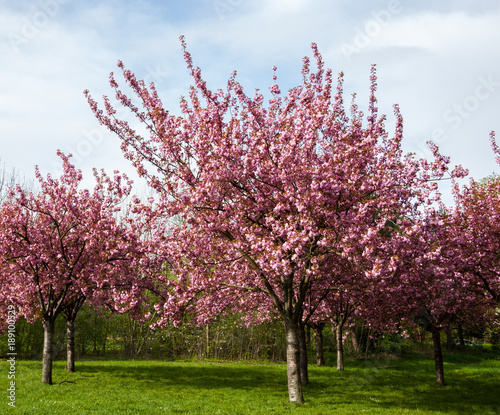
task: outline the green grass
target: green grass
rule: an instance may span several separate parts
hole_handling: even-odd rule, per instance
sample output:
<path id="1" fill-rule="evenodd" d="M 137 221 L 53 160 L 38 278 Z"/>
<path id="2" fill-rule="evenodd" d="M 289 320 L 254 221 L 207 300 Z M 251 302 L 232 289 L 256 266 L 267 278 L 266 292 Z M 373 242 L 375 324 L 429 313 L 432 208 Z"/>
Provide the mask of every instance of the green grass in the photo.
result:
<path id="1" fill-rule="evenodd" d="M 310 384 L 304 387 L 305 404 L 301 406 L 288 403 L 285 365 L 180 361 L 167 362 L 157 361 L 77 361 L 77 373 L 67 374 L 62 360 L 54 363 L 53 383 L 71 379 L 77 383 L 63 383 L 50 386 L 41 384 L 41 361 L 19 361 L 16 365 L 16 409 L 8 407 L 5 392 L 0 405 L 1 414 L 148 414 L 308 414 L 467 414 L 500 414 L 500 362 L 498 354 L 483 352 L 452 354 L 445 356 L 445 376 L 448 386 L 441 387 L 434 383 L 434 363 L 431 357 L 413 355 L 404 359 L 362 359 L 346 361 L 346 370 L 338 373 L 334 367 L 310 367 Z M 4 392 L 7 386 L 7 366 L 3 360 L 0 387 Z"/>

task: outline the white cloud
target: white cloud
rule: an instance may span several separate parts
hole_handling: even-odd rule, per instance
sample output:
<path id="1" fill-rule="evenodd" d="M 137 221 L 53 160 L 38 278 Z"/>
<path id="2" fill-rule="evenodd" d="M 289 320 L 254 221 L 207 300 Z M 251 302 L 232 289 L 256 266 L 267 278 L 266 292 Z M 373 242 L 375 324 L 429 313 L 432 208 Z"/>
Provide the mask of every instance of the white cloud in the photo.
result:
<path id="1" fill-rule="evenodd" d="M 117 138 L 100 128 L 85 101 L 82 92 L 87 87 L 95 98 L 112 93 L 107 82 L 108 73 L 116 70 L 116 61 L 120 59 L 139 76 L 156 83 L 166 107 L 176 111 L 180 94 L 187 94 L 190 81 L 183 59 L 178 36 L 185 34 L 196 65 L 200 65 L 211 87 L 224 87 L 231 70 L 237 69 L 240 80 L 247 89 L 266 88 L 271 82 L 271 66 L 278 65 L 278 78 L 284 90 L 299 82 L 302 56 L 310 53 L 310 42 L 317 42 L 328 66 L 337 73 L 344 69 L 346 76 L 346 93 L 358 91 L 360 107 L 365 106 L 369 83 L 369 64 L 378 63 L 380 107 L 382 113 L 392 113 L 392 103 L 400 102 L 405 120 L 407 148 L 417 152 L 437 128 L 444 129 L 446 137 L 440 144 L 444 152 L 471 169 L 474 176 L 481 177 L 496 167 L 489 151 L 488 132 L 493 129 L 499 130 L 500 89 L 494 84 L 487 98 L 475 102 L 473 98 L 482 76 L 500 82 L 500 57 L 496 50 L 500 37 L 500 9 L 496 3 L 487 1 L 470 6 L 468 2 L 401 2 L 402 9 L 372 33 L 368 43 L 350 56 L 342 52 L 342 44 L 354 44 L 354 39 L 378 13 L 388 7 L 389 1 L 373 1 L 368 8 L 346 0 L 285 1 L 211 0 L 181 3 L 141 2 L 141 6 L 131 1 L 120 2 L 114 0 L 85 2 L 46 0 L 60 2 L 60 8 L 44 23 L 40 20 L 35 34 L 13 48 L 10 34 L 22 35 L 41 8 L 41 1 L 26 1 L 21 5 L 7 1 L 0 16 L 0 52 L 2 56 L 0 79 L 0 157 L 7 163 L 31 174 L 36 163 L 49 171 L 57 160 L 55 150 L 91 150 L 77 162 L 87 171 L 92 167 L 130 169 L 121 156 Z M 460 123 L 448 121 L 458 105 L 466 105 L 474 111 L 465 112 Z M 217 5 L 225 6 L 223 14 L 217 12 Z"/>

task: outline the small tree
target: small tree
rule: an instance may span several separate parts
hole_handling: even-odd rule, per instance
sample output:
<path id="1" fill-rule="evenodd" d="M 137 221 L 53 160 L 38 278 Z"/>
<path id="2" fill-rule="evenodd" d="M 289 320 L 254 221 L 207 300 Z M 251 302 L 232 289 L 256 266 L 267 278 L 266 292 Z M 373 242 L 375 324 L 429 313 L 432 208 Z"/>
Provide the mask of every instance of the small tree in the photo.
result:
<path id="1" fill-rule="evenodd" d="M 461 188 L 456 184 L 454 190 L 456 206 L 453 212 L 453 222 L 455 233 L 452 237 L 457 249 L 457 263 L 459 262 L 460 271 L 466 275 L 468 283 L 467 288 L 470 292 L 479 293 L 489 300 L 493 301 L 496 305 L 500 305 L 500 179 L 498 175 L 493 175 L 481 181 L 470 180 L 469 185 Z M 500 165 L 500 150 L 495 141 L 495 134 L 491 132 L 491 144 L 498 164 Z"/>
<path id="2" fill-rule="evenodd" d="M 431 206 L 420 218 L 415 220 L 415 225 L 412 230 L 401 238 L 398 250 L 397 271 L 388 288 L 394 301 L 381 310 L 394 318 L 413 322 L 432 334 L 437 383 L 445 386 L 443 359 L 441 344 L 441 332 L 450 329 L 452 324 L 458 321 L 462 323 L 483 319 L 491 305 L 477 294 L 467 290 L 468 280 L 467 276 L 460 272 L 460 253 L 454 243 L 453 236 L 456 230 L 446 209 L 443 205 L 441 210 L 437 211 Z"/>
<path id="3" fill-rule="evenodd" d="M 5 165 L 3 165 L 0 170 L 0 204 L 4 202 L 8 197 L 10 192 L 16 185 L 20 183 L 21 179 L 18 170 L 15 168 L 10 169 L 10 171 L 6 171 Z M 30 180 L 23 179 L 21 186 L 26 190 L 32 190 L 33 184 Z"/>
<path id="4" fill-rule="evenodd" d="M 130 192 L 130 184 L 125 177 L 116 174 L 113 179 L 95 171 L 96 185 L 92 193 L 86 189 L 77 189 L 83 176 L 69 161 L 69 157 L 57 152 L 63 161 L 64 171 L 60 179 L 43 178 L 37 167 L 36 174 L 41 190 L 36 194 L 24 190 L 18 186 L 8 201 L 3 204 L 0 211 L 0 247 L 2 292 L 19 306 L 19 314 L 33 320 L 39 317 L 43 319 L 44 337 L 42 382 L 52 384 L 52 372 L 54 324 L 59 314 L 65 313 L 68 323 L 68 370 L 74 370 L 74 322 L 77 313 L 85 301 L 94 306 L 114 303 L 113 296 L 120 290 L 131 290 L 136 283 L 136 264 L 140 247 L 136 235 L 116 220 L 115 215 L 120 209 L 119 204 Z"/>

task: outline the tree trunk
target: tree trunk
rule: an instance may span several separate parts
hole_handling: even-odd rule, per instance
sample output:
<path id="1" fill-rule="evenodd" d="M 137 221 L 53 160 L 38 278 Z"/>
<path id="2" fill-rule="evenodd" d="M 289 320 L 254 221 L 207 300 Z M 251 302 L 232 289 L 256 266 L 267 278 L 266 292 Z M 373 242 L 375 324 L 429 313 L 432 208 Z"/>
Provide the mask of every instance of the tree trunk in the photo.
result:
<path id="1" fill-rule="evenodd" d="M 323 336 L 322 331 L 324 326 L 322 325 L 314 325 L 313 328 L 315 336 L 316 354 L 317 362 L 317 366 L 324 366 L 325 364 L 323 348 Z"/>
<path id="2" fill-rule="evenodd" d="M 209 324 L 207 324 L 206 327 L 205 337 L 206 345 L 206 350 L 205 357 L 208 358 L 210 357 L 210 333 Z"/>
<path id="3" fill-rule="evenodd" d="M 453 349 L 453 341 L 452 336 L 451 329 L 448 329 L 446 332 L 446 347 L 448 352 L 451 352 Z"/>
<path id="4" fill-rule="evenodd" d="M 337 370 L 339 371 L 343 371 L 344 369 L 344 357 L 343 348 L 342 329 L 342 325 L 338 324 L 336 328 L 336 334 L 337 356 Z"/>
<path id="5" fill-rule="evenodd" d="M 442 352 L 440 334 L 440 330 L 433 326 L 432 327 L 432 336 L 434 348 L 434 354 L 436 374 L 436 382 L 444 387 L 446 385 L 444 379 L 444 369 Z"/>
<path id="6" fill-rule="evenodd" d="M 465 344 L 463 334 L 463 329 L 461 324 L 459 324 L 458 327 L 458 334 L 460 342 L 460 346 L 465 347 Z"/>
<path id="7" fill-rule="evenodd" d="M 301 323 L 299 323 L 299 335 L 300 357 L 300 369 L 301 385 L 305 385 L 309 383 L 308 372 L 308 365 L 307 346 L 305 326 Z"/>
<path id="8" fill-rule="evenodd" d="M 289 393 L 289 401 L 291 402 L 304 403 L 301 381 L 300 370 L 300 357 L 299 334 L 298 323 L 291 321 L 287 317 L 285 323 L 286 341 L 287 363 L 288 389 Z"/>
<path id="9" fill-rule="evenodd" d="M 105 356 L 106 354 L 106 348 L 107 336 L 108 332 L 107 327 L 108 327 L 106 323 L 105 325 L 104 332 L 103 343 L 102 356 Z"/>
<path id="10" fill-rule="evenodd" d="M 356 352 L 354 353 L 360 353 L 360 342 L 358 338 L 357 328 L 356 327 L 352 327 L 350 331 L 351 335 L 351 339 L 354 351 Z"/>
<path id="11" fill-rule="evenodd" d="M 51 385 L 52 383 L 52 368 L 54 348 L 54 329 L 55 323 L 51 320 L 45 320 L 43 324 L 44 332 L 43 360 L 42 373 L 42 382 Z"/>
<path id="12" fill-rule="evenodd" d="M 97 355 L 97 335 L 98 337 L 97 328 L 97 314 L 95 314 L 94 317 L 94 321 L 93 340 L 93 354 L 96 355 Z"/>
<path id="13" fill-rule="evenodd" d="M 366 336 L 366 340 L 365 357 L 367 357 L 369 352 L 371 340 L 370 335 L 370 330 L 368 330 Z"/>
<path id="14" fill-rule="evenodd" d="M 66 323 L 67 347 L 67 372 L 75 372 L 75 321 L 69 318 Z"/>

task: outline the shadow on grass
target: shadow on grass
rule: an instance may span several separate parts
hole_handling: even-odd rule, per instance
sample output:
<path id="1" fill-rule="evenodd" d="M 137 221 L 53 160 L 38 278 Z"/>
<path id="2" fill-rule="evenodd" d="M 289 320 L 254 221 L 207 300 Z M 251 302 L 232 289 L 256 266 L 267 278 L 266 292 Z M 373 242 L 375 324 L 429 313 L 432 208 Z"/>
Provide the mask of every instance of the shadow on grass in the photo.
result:
<path id="1" fill-rule="evenodd" d="M 357 359 L 348 361 L 344 372 L 337 372 L 334 367 L 310 367 L 310 384 L 303 387 L 306 403 L 303 408 L 306 414 L 306 407 L 316 410 L 312 413 L 333 413 L 340 408 L 345 408 L 346 413 L 356 413 L 356 408 L 361 407 L 365 413 L 397 413 L 402 410 L 454 414 L 500 414 L 500 361 L 480 362 L 493 357 L 483 354 L 465 356 L 457 354 L 445 357 L 445 376 L 448 386 L 442 387 L 435 383 L 434 362 L 431 357 L 417 355 L 398 360 Z M 281 400 L 286 399 L 287 381 L 285 365 L 258 365 L 204 362 L 119 361 L 82 361 L 77 364 L 77 376 L 91 376 L 105 383 L 131 385 L 138 381 L 137 388 L 175 389 L 195 393 L 204 390 L 217 390 L 230 400 L 235 396 L 245 396 L 261 399 L 266 396 Z"/>
<path id="2" fill-rule="evenodd" d="M 415 355 L 405 359 L 395 360 L 386 360 L 360 359 L 349 362 L 345 373 L 322 373 L 318 376 L 313 376 L 312 388 L 307 390 L 310 400 L 321 396 L 320 389 L 332 384 L 332 378 L 328 379 L 329 375 L 338 379 L 336 390 L 341 401 L 345 404 L 358 400 L 372 403 L 371 406 L 379 410 L 383 408 L 393 411 L 398 408 L 413 411 L 425 410 L 431 413 L 435 412 L 455 414 L 500 414 L 500 362 L 496 354 L 479 354 L 462 355 L 458 354 L 445 357 L 445 379 L 448 385 L 444 387 L 436 384 L 434 361 L 432 357 Z M 338 397 L 335 402 L 340 403 Z"/>
<path id="3" fill-rule="evenodd" d="M 208 362 L 197 363 L 193 362 L 178 363 L 174 362 L 150 362 L 144 361 L 132 362 L 113 362 L 109 364 L 102 362 L 83 362 L 78 365 L 78 371 L 89 375 L 94 374 L 104 374 L 109 377 L 125 379 L 133 379 L 140 382 L 154 382 L 155 384 L 172 385 L 188 388 L 199 389 L 214 389 L 225 388 L 247 390 L 257 387 L 275 387 L 279 385 L 286 388 L 286 369 L 280 366 L 252 365 L 217 364 Z"/>

